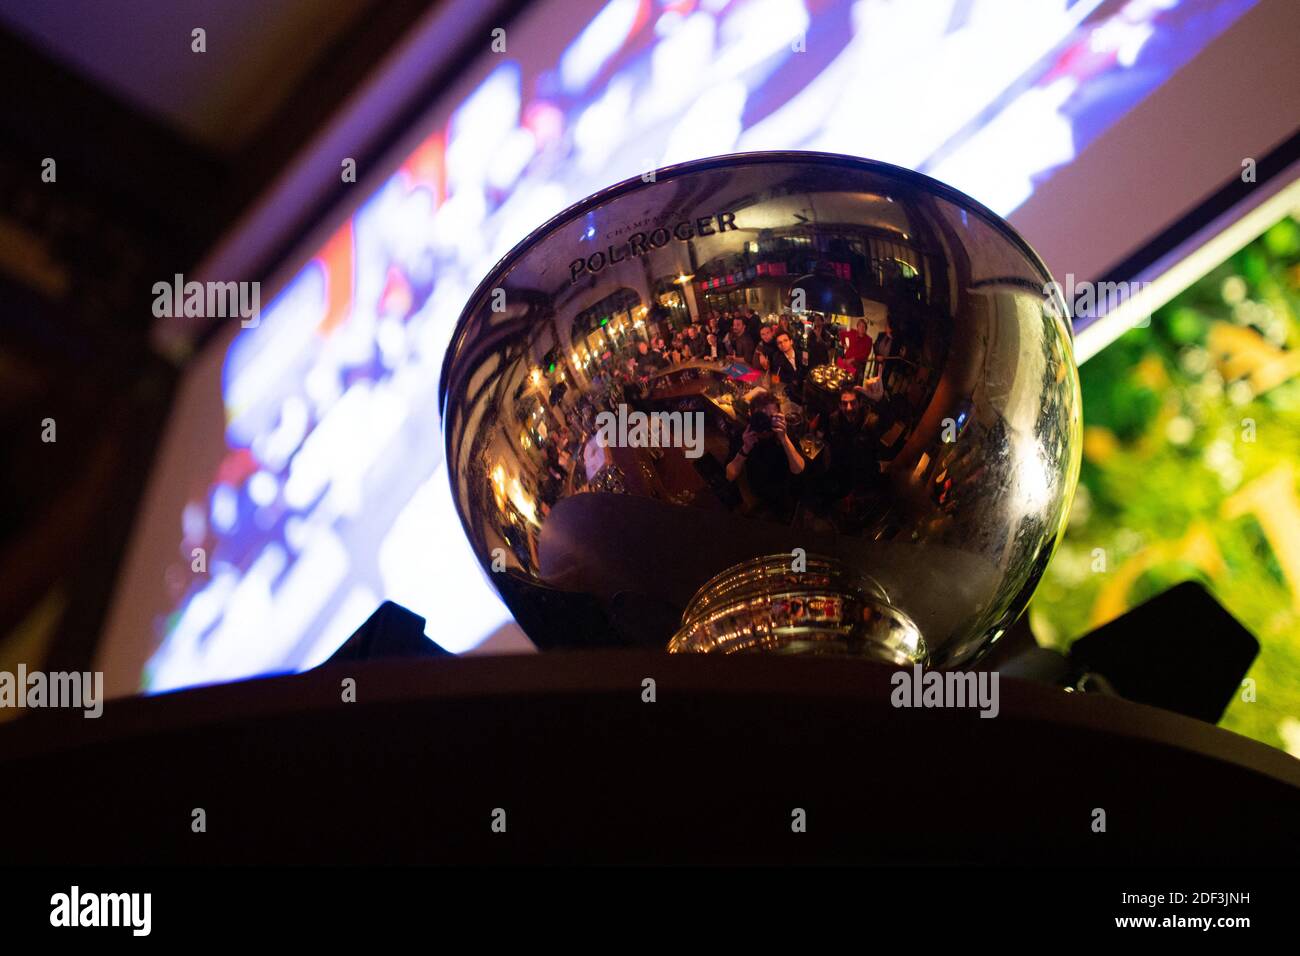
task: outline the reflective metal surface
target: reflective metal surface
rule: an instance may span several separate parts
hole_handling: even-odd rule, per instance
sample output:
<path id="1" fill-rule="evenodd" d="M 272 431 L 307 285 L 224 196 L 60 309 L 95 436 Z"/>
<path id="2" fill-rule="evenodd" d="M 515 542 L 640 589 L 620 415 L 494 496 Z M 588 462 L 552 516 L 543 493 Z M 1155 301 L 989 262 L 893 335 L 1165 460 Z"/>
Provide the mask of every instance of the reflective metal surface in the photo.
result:
<path id="1" fill-rule="evenodd" d="M 454 334 L 442 378 L 444 426 L 454 501 L 488 576 L 539 647 L 648 644 L 676 651 L 770 650 L 846 654 L 948 667 L 970 661 L 994 642 L 1024 608 L 1063 530 L 1079 468 L 1081 399 L 1064 308 L 1043 264 L 1007 225 L 974 201 L 920 174 L 863 160 L 824 154 L 771 152 L 697 161 L 612 187 L 558 215 L 508 254 L 472 296 Z"/>

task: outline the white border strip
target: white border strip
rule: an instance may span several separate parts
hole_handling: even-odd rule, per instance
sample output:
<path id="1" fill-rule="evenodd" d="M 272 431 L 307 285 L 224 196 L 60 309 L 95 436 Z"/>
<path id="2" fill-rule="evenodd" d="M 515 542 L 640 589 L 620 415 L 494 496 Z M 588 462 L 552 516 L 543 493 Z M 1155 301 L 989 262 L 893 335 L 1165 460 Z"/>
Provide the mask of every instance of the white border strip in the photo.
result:
<path id="1" fill-rule="evenodd" d="M 1260 235 L 1290 212 L 1300 211 L 1300 161 L 1271 179 L 1272 183 L 1286 184 L 1269 189 L 1269 184 L 1260 184 L 1261 195 L 1245 201 L 1254 206 L 1243 214 L 1240 204 L 1219 217 L 1136 277 L 1141 283 L 1141 290 L 1078 332 L 1075 344 L 1076 361 L 1081 365 Z"/>

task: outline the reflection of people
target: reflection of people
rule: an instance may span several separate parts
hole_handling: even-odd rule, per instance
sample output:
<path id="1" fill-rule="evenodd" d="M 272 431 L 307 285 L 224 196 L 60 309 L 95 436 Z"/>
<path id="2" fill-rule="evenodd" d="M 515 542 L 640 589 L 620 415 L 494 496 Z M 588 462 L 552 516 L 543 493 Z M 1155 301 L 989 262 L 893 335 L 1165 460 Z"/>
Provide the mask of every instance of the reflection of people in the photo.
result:
<path id="1" fill-rule="evenodd" d="M 892 340 L 892 334 L 887 328 L 880 333 L 875 342 L 873 348 L 876 355 L 882 357 L 887 357 L 891 354 Z"/>
<path id="2" fill-rule="evenodd" d="M 781 413 L 779 400 L 772 393 L 764 393 L 755 397 L 750 406 L 750 418 L 737 448 L 725 470 L 727 480 L 733 482 L 743 477 L 755 509 L 771 511 L 783 515 L 793 507 L 792 477 L 804 472 L 806 462 L 787 434 L 785 416 Z"/>
<path id="3" fill-rule="evenodd" d="M 825 335 L 825 318 L 818 314 L 813 320 L 812 328 L 808 332 L 808 341 L 807 350 L 808 366 L 814 368 L 831 363 L 831 351 Z"/>
<path id="4" fill-rule="evenodd" d="M 773 325 L 763 325 L 759 331 L 759 342 L 754 352 L 751 363 L 758 366 L 758 353 L 764 352 L 770 360 L 776 357 L 775 333 L 777 328 Z"/>
<path id="5" fill-rule="evenodd" d="M 653 340 L 652 352 L 657 358 L 656 360 L 659 368 L 667 367 L 669 363 L 665 341 L 662 336 L 658 336 Z"/>
<path id="6" fill-rule="evenodd" d="M 758 377 L 744 396 L 747 405 L 753 408 L 753 403 L 766 393 L 770 393 L 779 401 L 781 413 L 785 416 L 787 425 L 795 427 L 796 433 L 802 418 L 802 407 L 798 390 L 787 385 L 783 377 L 777 373 L 767 353 L 760 347 L 755 353 L 756 365 L 759 371 Z"/>
<path id="7" fill-rule="evenodd" d="M 755 364 L 759 372 L 759 376 L 753 383 L 754 387 L 747 392 L 745 396 L 747 402 L 752 402 L 764 392 L 775 392 L 780 380 L 773 373 L 768 353 L 760 346 L 755 352 Z"/>
<path id="8" fill-rule="evenodd" d="M 861 389 L 846 385 L 840 390 L 838 406 L 828 419 L 826 431 L 829 490 L 832 496 L 841 500 L 841 505 L 852 509 L 851 496 L 875 489 L 880 480 L 880 473 L 877 442 L 873 430 L 867 427 L 866 395 Z"/>
<path id="9" fill-rule="evenodd" d="M 856 373 L 862 370 L 872 351 L 872 340 L 868 332 L 868 327 L 865 320 L 859 319 L 854 328 L 841 332 L 841 339 L 844 345 L 845 353 L 839 363 L 841 367 L 845 367 Z"/>
<path id="10" fill-rule="evenodd" d="M 873 346 L 873 353 L 875 357 L 876 375 L 887 381 L 893 378 L 894 363 L 887 360 L 893 355 L 893 337 L 887 328 L 878 335 Z"/>
<path id="11" fill-rule="evenodd" d="M 706 345 L 701 357 L 712 360 L 716 360 L 721 357 L 721 353 L 717 336 L 714 332 L 709 332 L 706 337 Z"/>
<path id="12" fill-rule="evenodd" d="M 801 389 L 806 368 L 805 364 L 795 349 L 791 333 L 783 330 L 777 333 L 775 340 L 776 353 L 772 362 L 772 367 L 779 379 L 791 391 L 798 395 Z"/>
<path id="13" fill-rule="evenodd" d="M 731 330 L 724 340 L 724 345 L 727 355 L 746 361 L 751 361 L 756 345 L 754 339 L 747 333 L 744 318 L 734 317 L 731 324 Z"/>
<path id="14" fill-rule="evenodd" d="M 652 374 L 667 364 L 660 354 L 651 350 L 648 342 L 642 339 L 636 342 L 637 355 L 635 359 L 637 374 L 644 377 Z"/>

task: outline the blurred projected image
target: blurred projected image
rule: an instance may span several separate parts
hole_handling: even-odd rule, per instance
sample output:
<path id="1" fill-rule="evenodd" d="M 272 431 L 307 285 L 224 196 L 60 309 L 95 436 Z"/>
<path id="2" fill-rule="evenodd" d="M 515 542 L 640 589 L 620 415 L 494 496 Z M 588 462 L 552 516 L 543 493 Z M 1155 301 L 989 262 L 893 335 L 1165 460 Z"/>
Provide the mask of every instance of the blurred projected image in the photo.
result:
<path id="1" fill-rule="evenodd" d="M 1073 639 L 1181 581 L 1200 579 L 1263 645 L 1246 687 L 1227 710 L 1222 726 L 1300 755 L 1300 222 L 1296 211 L 1155 313 L 1148 328 L 1134 328 L 1081 367 L 1085 429 L 1083 471 L 1067 536 L 1045 575 L 1031 609 L 1031 623 L 1039 639 L 1064 648 Z"/>
<path id="2" fill-rule="evenodd" d="M 228 350 L 222 380 L 227 452 L 216 473 L 195 476 L 184 511 L 176 516 L 177 548 L 165 577 L 167 606 L 155 622 L 158 645 L 143 675 L 143 687 L 156 690 L 312 666 L 326 657 L 387 597 L 430 619 L 431 635 L 454 651 L 468 650 L 511 621 L 483 579 L 451 507 L 442 460 L 435 395 L 441 359 L 459 311 L 474 286 L 502 254 L 550 216 L 602 187 L 662 165 L 726 152 L 796 148 L 857 154 L 922 170 L 965 190 L 1004 216 L 1241 15 L 1254 0 L 842 0 L 613 0 L 584 21 L 567 2 L 534 4 L 511 29 L 507 55 L 485 55 L 470 95 L 435 114 L 433 130 L 263 311 L 261 325 L 241 332 Z M 525 515 L 540 489 L 508 489 Z M 629 335 L 605 360 L 618 365 L 636 346 Z M 671 311 L 666 335 L 702 317 Z M 543 370 L 547 390 L 562 385 L 563 363 Z M 665 302 L 621 303 L 629 317 Z M 752 277 L 742 273 L 732 292 L 742 293 Z M 528 440 L 550 442 L 543 428 Z"/>

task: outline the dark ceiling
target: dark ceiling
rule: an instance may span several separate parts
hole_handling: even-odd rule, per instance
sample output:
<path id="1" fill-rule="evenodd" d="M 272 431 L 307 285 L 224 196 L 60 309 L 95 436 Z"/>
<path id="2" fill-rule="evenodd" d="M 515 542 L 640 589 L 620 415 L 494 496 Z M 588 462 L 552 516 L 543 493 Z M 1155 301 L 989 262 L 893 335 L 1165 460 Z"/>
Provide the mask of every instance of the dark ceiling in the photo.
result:
<path id="1" fill-rule="evenodd" d="M 291 99 L 295 91 L 343 36 L 361 30 L 372 0 L 180 0 L 47 0 L 0 4 L 0 26 L 125 105 L 216 155 L 235 156 Z M 190 37 L 195 28 L 204 29 L 207 53 L 195 54 Z"/>
<path id="2" fill-rule="evenodd" d="M 152 284 L 190 269 L 260 197 L 422 18 L 450 3 L 424 0 L 0 0 L 0 232 L 0 481 L 0 667 L 12 659 L 78 666 L 88 660 L 179 372 L 150 348 Z M 204 28 L 206 53 L 193 52 L 191 30 Z M 42 177 L 53 158 L 54 182 Z"/>

